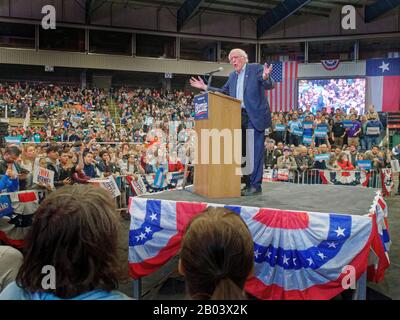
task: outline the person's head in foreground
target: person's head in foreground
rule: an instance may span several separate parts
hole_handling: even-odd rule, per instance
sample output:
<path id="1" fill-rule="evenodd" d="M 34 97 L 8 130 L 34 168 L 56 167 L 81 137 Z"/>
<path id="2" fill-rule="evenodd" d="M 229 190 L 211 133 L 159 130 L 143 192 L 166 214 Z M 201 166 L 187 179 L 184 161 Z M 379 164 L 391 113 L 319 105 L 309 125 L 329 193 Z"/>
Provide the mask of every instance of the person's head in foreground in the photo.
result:
<path id="1" fill-rule="evenodd" d="M 8 286 L 0 295 L 0 299 L 31 300 L 53 300 L 64 299 L 93 300 L 102 299 L 106 300 L 127 299 L 125 295 L 115 290 L 122 275 L 117 252 L 117 247 L 119 224 L 114 202 L 108 192 L 104 189 L 88 185 L 74 185 L 64 187 L 59 189 L 45 198 L 34 215 L 32 226 L 27 236 L 24 261 L 19 271 L 16 281 Z"/>
<path id="2" fill-rule="evenodd" d="M 253 239 L 247 226 L 238 214 L 224 208 L 209 208 L 193 219 L 189 225 L 183 238 L 179 264 L 179 272 L 184 275 L 189 296 L 193 299 L 205 300 L 209 299 L 213 300 L 246 299 L 246 295 L 243 290 L 246 280 L 253 274 L 254 258 L 254 250 Z"/>

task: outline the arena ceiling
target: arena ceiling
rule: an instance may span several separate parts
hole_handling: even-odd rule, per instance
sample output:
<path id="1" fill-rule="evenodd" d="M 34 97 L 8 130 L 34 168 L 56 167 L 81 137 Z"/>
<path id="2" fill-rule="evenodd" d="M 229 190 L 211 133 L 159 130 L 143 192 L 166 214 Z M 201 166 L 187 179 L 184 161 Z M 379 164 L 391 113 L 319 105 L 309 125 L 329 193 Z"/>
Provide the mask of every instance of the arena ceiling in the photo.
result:
<path id="1" fill-rule="evenodd" d="M 337 9 L 349 4 L 355 7 L 364 9 L 364 18 L 365 22 L 369 22 L 400 5 L 400 0 L 291 0 L 85 0 L 86 16 L 87 20 L 90 24 L 90 17 L 92 13 L 103 5 L 112 3 L 132 8 L 154 7 L 161 8 L 167 8 L 176 14 L 177 18 L 177 30 L 180 31 L 184 24 L 197 14 L 204 12 L 216 12 L 224 14 L 232 14 L 242 16 L 249 16 L 255 19 L 257 26 L 257 35 L 260 36 L 269 29 L 293 15 L 303 15 L 328 17 L 333 9 Z"/>

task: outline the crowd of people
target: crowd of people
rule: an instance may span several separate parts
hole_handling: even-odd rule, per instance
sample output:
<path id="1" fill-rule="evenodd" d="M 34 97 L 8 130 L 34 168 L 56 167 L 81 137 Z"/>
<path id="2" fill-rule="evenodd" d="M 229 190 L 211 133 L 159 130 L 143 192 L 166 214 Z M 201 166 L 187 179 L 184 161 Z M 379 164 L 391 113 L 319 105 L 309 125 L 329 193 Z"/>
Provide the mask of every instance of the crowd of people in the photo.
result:
<path id="1" fill-rule="evenodd" d="M 184 170 L 185 164 L 190 164 L 193 120 L 193 94 L 183 91 L 168 91 L 149 89 L 135 89 L 121 88 L 107 96 L 103 90 L 79 90 L 69 87 L 50 85 L 4 85 L 0 86 L 0 101 L 16 102 L 25 108 L 41 105 L 43 100 L 49 108 L 43 127 L 19 127 L 10 129 L 10 136 L 21 140 L 22 146 L 5 148 L 0 166 L 0 172 L 3 176 L 0 186 L 5 191 L 23 190 L 50 187 L 32 183 L 32 174 L 35 164 L 54 171 L 54 187 L 77 183 L 87 183 L 89 179 L 123 175 L 152 174 L 162 167 L 164 173 Z M 303 109 L 293 110 L 287 113 L 272 113 L 272 127 L 266 132 L 265 153 L 265 169 L 288 169 L 299 172 L 311 169 L 350 170 L 361 169 L 357 162 L 361 160 L 371 160 L 373 169 L 390 168 L 390 161 L 396 158 L 392 150 L 379 146 L 384 128 L 374 107 L 370 105 L 365 114 L 358 114 L 357 108 L 350 108 L 347 113 L 344 108 L 332 108 L 329 113 L 325 107 L 313 114 L 310 103 Z M 119 120 L 117 125 L 110 113 L 112 100 Z M 317 154 L 329 154 L 329 159 L 315 161 Z M 14 176 L 9 164 L 14 164 Z M 10 162 L 4 161 L 8 156 Z"/>
<path id="2" fill-rule="evenodd" d="M 270 135 L 275 141 L 297 146 L 301 144 L 309 145 L 313 144 L 317 146 L 323 144 L 331 144 L 341 147 L 345 144 L 349 145 L 354 143 L 360 150 L 370 150 L 372 146 L 380 143 L 384 128 L 378 114 L 371 104 L 366 113 L 361 115 L 355 108 L 351 108 L 347 114 L 342 108 L 333 109 L 328 113 L 327 108 L 323 108 L 314 114 L 311 110 L 311 106 L 307 105 L 305 109 L 294 110 L 287 113 L 273 113 L 272 126 Z"/>
<path id="3" fill-rule="evenodd" d="M 0 104 L 14 105 L 17 109 L 16 115 L 24 117 L 29 107 L 32 117 L 44 117 L 46 123 L 39 128 L 31 126 L 10 128 L 10 136 L 19 138 L 20 143 L 8 143 L 3 149 L 0 164 L 0 192 L 42 189 L 49 192 L 36 213 L 28 238 L 23 257 L 18 250 L 0 245 L 0 299 L 127 299 L 125 295 L 117 291 L 121 275 L 118 262 L 116 240 L 118 236 L 115 203 L 108 193 L 89 184 L 88 180 L 112 176 L 133 176 L 155 173 L 162 167 L 164 173 L 182 171 L 190 164 L 193 118 L 193 94 L 182 91 L 171 91 L 122 88 L 111 94 L 101 90 L 76 89 L 58 86 L 4 85 L 0 86 Z M 305 171 L 310 169 L 347 170 L 361 170 L 358 160 L 371 160 L 372 169 L 390 167 L 390 161 L 400 157 L 400 145 L 390 149 L 379 146 L 384 128 L 373 106 L 361 116 L 354 107 L 347 111 L 339 107 L 329 112 L 325 107 L 313 115 L 310 104 L 305 109 L 273 114 L 273 126 L 266 132 L 265 147 L 265 169 L 287 169 L 291 171 Z M 183 239 L 179 269 L 186 279 L 188 295 L 194 299 L 245 299 L 243 291 L 245 281 L 252 274 L 254 257 L 250 233 L 240 217 L 226 209 L 208 209 L 191 222 Z M 57 288 L 43 289 L 40 282 L 41 265 L 57 265 Z M 54 186 L 33 182 L 34 167 L 42 167 L 54 172 Z M 240 248 L 241 255 L 226 256 L 226 265 L 220 265 L 218 249 Z M 316 155 L 327 155 L 326 159 L 318 160 Z M 208 237 L 209 242 L 198 241 Z M 217 239 L 227 240 L 213 243 Z M 48 229 L 52 232 L 40 232 Z"/>
<path id="4" fill-rule="evenodd" d="M 114 202 L 106 190 L 92 186 L 75 185 L 62 188 L 51 194 L 42 202 L 35 214 L 35 218 L 27 236 L 23 255 L 17 250 L 7 246 L 0 246 L 0 300 L 126 300 L 130 298 L 118 290 L 119 283 L 128 277 L 122 266 L 118 251 L 119 223 Z M 222 208 L 208 208 L 191 221 L 182 240 L 182 251 L 179 270 L 187 282 L 187 293 L 190 298 L 198 300 L 243 299 L 247 298 L 243 289 L 246 281 L 252 274 L 254 266 L 254 258 L 252 236 L 247 226 L 240 216 L 232 211 Z M 43 270 L 46 266 L 46 276 L 49 280 L 43 281 Z M 227 253 L 221 261 L 221 250 Z M 209 241 L 202 241 L 206 235 Z"/>
<path id="5" fill-rule="evenodd" d="M 307 106 L 311 106 L 311 109 L 314 113 L 325 108 L 330 112 L 333 109 L 342 108 L 347 112 L 352 108 L 356 109 L 360 114 L 364 110 L 365 100 L 365 88 L 366 84 L 365 79 L 359 78 L 353 79 L 330 79 L 308 80 L 299 80 L 299 108 L 305 109 Z"/>
<path id="6" fill-rule="evenodd" d="M 193 124 L 194 109 L 193 104 L 193 96 L 192 92 L 174 90 L 170 91 L 150 89 L 135 89 L 121 88 L 113 93 L 107 92 L 101 89 L 81 89 L 69 86 L 41 85 L 23 85 L 18 84 L 0 84 L 0 106 L 3 113 L 7 106 L 9 118 L 13 116 L 24 118 L 29 108 L 30 112 L 30 119 L 44 119 L 44 124 L 37 127 L 16 128 L 10 132 L 10 136 L 17 137 L 23 142 L 60 142 L 89 141 L 95 138 L 97 142 L 126 142 L 143 143 L 146 135 L 150 129 L 155 128 L 168 132 L 172 129 L 176 131 L 184 126 L 190 128 Z"/>

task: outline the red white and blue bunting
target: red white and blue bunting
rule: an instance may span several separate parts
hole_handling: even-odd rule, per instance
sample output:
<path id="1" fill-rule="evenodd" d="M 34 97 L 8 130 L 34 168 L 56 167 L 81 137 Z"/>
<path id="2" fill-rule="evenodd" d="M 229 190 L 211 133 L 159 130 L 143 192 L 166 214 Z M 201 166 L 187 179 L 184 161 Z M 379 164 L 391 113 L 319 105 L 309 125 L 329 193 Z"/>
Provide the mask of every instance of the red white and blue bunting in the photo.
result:
<path id="1" fill-rule="evenodd" d="M 336 60 L 321 60 L 321 62 L 324 68 L 329 71 L 333 71 L 333 70 L 337 69 L 340 63 L 340 60 L 338 59 L 334 59 Z"/>

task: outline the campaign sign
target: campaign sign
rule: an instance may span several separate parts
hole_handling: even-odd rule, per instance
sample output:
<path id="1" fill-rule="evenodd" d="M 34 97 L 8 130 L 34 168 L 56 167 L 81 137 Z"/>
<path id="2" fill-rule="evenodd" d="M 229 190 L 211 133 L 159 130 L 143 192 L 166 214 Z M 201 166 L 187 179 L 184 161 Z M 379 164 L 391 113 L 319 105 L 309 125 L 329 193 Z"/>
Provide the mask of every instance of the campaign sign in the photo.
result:
<path id="1" fill-rule="evenodd" d="M 300 129 L 296 128 L 293 130 L 293 134 L 297 136 L 302 136 L 303 134 L 303 129 Z"/>
<path id="2" fill-rule="evenodd" d="M 330 154 L 326 153 L 327 154 L 319 154 L 314 156 L 314 160 L 317 161 L 325 161 L 323 160 L 328 161 L 330 158 Z"/>
<path id="3" fill-rule="evenodd" d="M 195 96 L 194 98 L 195 116 L 195 120 L 209 119 L 208 118 L 208 94 L 206 93 L 204 94 Z"/>
<path id="4" fill-rule="evenodd" d="M 372 161 L 370 160 L 358 160 L 357 162 L 357 166 L 361 169 L 370 170 L 372 167 Z"/>
<path id="5" fill-rule="evenodd" d="M 272 169 L 268 169 L 264 170 L 263 176 L 263 180 L 262 181 L 266 182 L 270 182 L 274 181 L 274 170 Z"/>
<path id="6" fill-rule="evenodd" d="M 349 128 L 349 129 L 353 127 L 353 123 L 352 120 L 345 120 L 344 119 L 343 124 L 345 128 Z"/>
<path id="7" fill-rule="evenodd" d="M 289 179 L 289 170 L 287 169 L 278 169 L 278 180 L 281 181 L 288 181 Z"/>
<path id="8" fill-rule="evenodd" d="M 132 179 L 132 180 L 131 184 L 137 196 L 145 194 L 147 192 L 146 185 L 143 180 L 141 176 L 139 176 L 138 175 L 137 180 Z"/>
<path id="9" fill-rule="evenodd" d="M 46 169 L 41 167 L 36 166 L 34 167 L 33 176 L 33 183 L 38 184 L 42 184 L 54 188 L 54 171 Z"/>
<path id="10" fill-rule="evenodd" d="M 312 142 L 312 136 L 304 136 L 303 139 L 303 143 L 307 145 L 310 145 Z"/>
<path id="11" fill-rule="evenodd" d="M 304 122 L 303 124 L 303 128 L 306 129 L 312 129 L 313 127 L 313 122 Z"/>
<path id="12" fill-rule="evenodd" d="M 113 198 L 115 198 L 121 195 L 121 193 L 115 180 L 113 176 L 112 175 L 108 177 L 106 178 L 108 179 L 92 179 L 88 181 L 106 190 L 111 194 Z"/>
<path id="13" fill-rule="evenodd" d="M 322 128 L 320 127 L 316 129 L 315 128 L 315 133 L 314 131 L 315 137 L 322 138 L 326 138 L 327 134 L 327 128 L 322 127 Z"/>
<path id="14" fill-rule="evenodd" d="M 180 172 L 167 173 L 167 178 L 168 184 L 175 186 L 177 188 L 182 186 L 184 178 L 184 172 L 182 171 Z"/>
<path id="15" fill-rule="evenodd" d="M 4 217 L 3 216 L 12 214 L 14 211 L 11 202 L 10 196 L 8 195 L 0 195 L 0 217 Z"/>
<path id="16" fill-rule="evenodd" d="M 277 124 L 275 127 L 275 131 L 282 132 L 286 130 L 286 126 L 282 124 Z"/>
<path id="17" fill-rule="evenodd" d="M 22 137 L 12 136 L 8 136 L 6 137 L 5 138 L 5 142 L 11 144 L 15 144 L 19 145 L 20 144 L 22 139 L 20 138 Z"/>
<path id="18" fill-rule="evenodd" d="M 380 133 L 380 128 L 378 127 L 367 127 L 366 135 L 379 135 Z"/>

